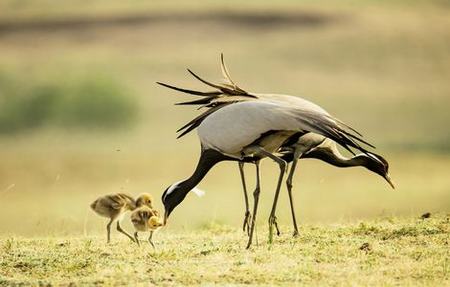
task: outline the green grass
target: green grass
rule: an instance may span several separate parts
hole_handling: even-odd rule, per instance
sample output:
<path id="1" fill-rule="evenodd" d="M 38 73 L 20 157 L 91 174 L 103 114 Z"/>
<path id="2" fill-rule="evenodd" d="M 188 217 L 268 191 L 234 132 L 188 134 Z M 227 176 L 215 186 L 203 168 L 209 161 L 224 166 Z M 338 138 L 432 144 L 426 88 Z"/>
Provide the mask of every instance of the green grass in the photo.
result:
<path id="1" fill-rule="evenodd" d="M 1 258 L 0 265 L 0 285 L 22 284 L 29 285 L 47 284 L 58 285 L 93 285 L 97 284 L 110 285 L 138 284 L 175 285 L 214 284 L 291 285 L 297 284 L 323 286 L 349 285 L 368 286 L 445 286 L 450 284 L 450 253 L 449 245 L 450 219 L 448 214 L 432 215 L 430 219 L 410 218 L 387 218 L 359 223 L 344 223 L 337 225 L 307 225 L 301 227 L 301 237 L 291 238 L 289 226 L 282 226 L 283 234 L 270 246 L 266 241 L 266 225 L 259 225 L 259 244 L 255 244 L 250 250 L 245 250 L 246 236 L 236 227 L 213 224 L 196 231 L 175 232 L 169 228 L 155 235 L 156 251 L 145 243 L 139 248 L 127 240 L 124 236 L 114 235 L 112 244 L 106 246 L 104 237 L 60 237 L 38 238 L 4 237 L 0 239 Z"/>

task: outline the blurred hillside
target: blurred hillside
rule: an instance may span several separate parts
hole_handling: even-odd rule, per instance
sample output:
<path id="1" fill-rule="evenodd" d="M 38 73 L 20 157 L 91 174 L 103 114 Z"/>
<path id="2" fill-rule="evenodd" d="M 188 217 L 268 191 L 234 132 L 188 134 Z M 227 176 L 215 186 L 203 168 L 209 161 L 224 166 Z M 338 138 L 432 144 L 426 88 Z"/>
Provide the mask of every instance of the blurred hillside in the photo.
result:
<path id="1" fill-rule="evenodd" d="M 450 207 L 450 136 L 448 132 L 450 97 L 450 7 L 446 1 L 307 1 L 272 1 L 220 2 L 112 1 L 96 0 L 87 5 L 79 1 L 29 1 L 7 0 L 0 2 L 0 218 L 0 233 L 38 234 L 82 232 L 89 201 L 102 194 L 120 191 L 136 194 L 146 191 L 158 197 L 168 185 L 189 175 L 197 162 L 199 144 L 195 134 L 176 141 L 175 130 L 199 112 L 172 104 L 188 97 L 157 86 L 155 82 L 160 81 L 194 89 L 206 89 L 200 83 L 188 75 L 185 68 L 189 67 L 210 81 L 220 81 L 219 54 L 223 52 L 233 77 L 243 88 L 251 91 L 281 93 L 301 96 L 313 101 L 362 132 L 391 163 L 391 173 L 399 188 L 393 193 L 381 179 L 361 169 L 341 170 L 310 160 L 302 162 L 294 185 L 300 221 L 332 221 L 394 214 L 399 215 L 427 211 L 449 211 Z M 190 198 L 174 213 L 172 225 L 194 227 L 213 220 L 239 225 L 243 212 L 243 201 L 236 164 L 224 163 L 214 169 L 200 185 L 208 194 L 202 199 Z M 261 223 L 265 223 L 267 210 L 273 195 L 275 169 L 269 161 L 265 161 Z M 289 222 L 286 197 L 281 198 L 280 221 Z M 89 219 L 88 231 L 100 230 L 101 219 Z M 21 219 L 24 209 L 29 216 Z M 254 176 L 249 168 L 248 177 Z"/>

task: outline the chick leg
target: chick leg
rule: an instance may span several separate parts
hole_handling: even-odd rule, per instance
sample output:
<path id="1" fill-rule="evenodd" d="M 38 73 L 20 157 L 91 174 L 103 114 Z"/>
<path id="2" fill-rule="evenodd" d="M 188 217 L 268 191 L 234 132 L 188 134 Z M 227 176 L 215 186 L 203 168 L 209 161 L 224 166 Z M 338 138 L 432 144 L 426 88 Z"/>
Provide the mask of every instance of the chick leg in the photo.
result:
<path id="1" fill-rule="evenodd" d="M 245 248 L 249 249 L 252 243 L 253 234 L 255 229 L 257 211 L 259 199 L 260 189 L 260 178 L 259 161 L 255 161 L 256 169 L 256 187 L 253 194 L 254 198 L 253 209 L 253 216 L 251 219 L 251 225 L 249 237 L 247 247 Z"/>
<path id="2" fill-rule="evenodd" d="M 111 226 L 114 220 L 114 218 L 112 218 L 107 225 L 107 243 L 111 243 L 110 242 Z"/>
<path id="3" fill-rule="evenodd" d="M 153 234 L 155 232 L 151 231 L 150 230 L 150 234 L 148 240 L 151 245 L 153 248 L 154 250 L 155 248 L 155 246 L 152 240 Z"/>
<path id="4" fill-rule="evenodd" d="M 122 233 L 127 236 L 130 240 L 134 242 L 134 238 L 127 232 L 121 228 L 120 223 L 120 221 L 117 221 L 117 231 L 121 232 Z"/>
<path id="5" fill-rule="evenodd" d="M 137 243 L 138 246 L 140 246 L 140 243 L 138 238 L 138 234 L 137 230 L 134 234 L 134 238 L 136 243 Z"/>
<path id="6" fill-rule="evenodd" d="M 248 233 L 246 234 L 249 235 L 250 231 L 251 215 L 249 209 L 249 202 L 244 172 L 244 165 L 243 161 L 238 163 L 244 193 L 245 205 L 246 210 L 243 225 L 243 231 Z"/>

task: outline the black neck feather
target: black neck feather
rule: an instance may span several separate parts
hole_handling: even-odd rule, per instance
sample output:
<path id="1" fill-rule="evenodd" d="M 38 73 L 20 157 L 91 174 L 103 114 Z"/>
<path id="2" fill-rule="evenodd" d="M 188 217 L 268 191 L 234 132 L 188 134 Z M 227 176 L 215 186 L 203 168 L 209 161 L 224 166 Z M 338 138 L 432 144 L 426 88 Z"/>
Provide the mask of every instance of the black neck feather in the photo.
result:
<path id="1" fill-rule="evenodd" d="M 227 156 L 217 151 L 210 149 L 202 150 L 199 161 L 196 168 L 194 172 L 190 177 L 179 184 L 180 189 L 180 193 L 184 193 L 183 196 L 184 196 L 198 184 L 206 175 L 213 166 L 222 161 L 229 160 L 235 160 L 235 159 Z"/>
<path id="2" fill-rule="evenodd" d="M 347 158 L 343 156 L 339 153 L 332 150 L 326 149 L 316 149 L 302 156 L 304 158 L 314 158 L 319 159 L 330 164 L 334 166 L 343 168 L 350 167 L 361 166 L 368 167 L 369 163 L 372 159 L 364 154 L 360 154 L 352 157 L 351 158 Z"/>

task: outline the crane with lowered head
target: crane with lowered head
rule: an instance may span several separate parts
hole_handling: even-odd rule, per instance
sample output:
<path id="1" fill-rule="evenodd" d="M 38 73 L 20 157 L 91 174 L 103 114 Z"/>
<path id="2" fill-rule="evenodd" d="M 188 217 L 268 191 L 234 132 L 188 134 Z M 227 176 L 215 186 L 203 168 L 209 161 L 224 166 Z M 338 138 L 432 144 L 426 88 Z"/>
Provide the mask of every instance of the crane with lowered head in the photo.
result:
<path id="1" fill-rule="evenodd" d="M 171 184 L 163 193 L 162 200 L 165 207 L 165 222 L 175 207 L 181 203 L 185 197 L 203 178 L 214 165 L 225 160 L 238 161 L 245 192 L 246 192 L 242 165 L 246 162 L 254 163 L 256 167 L 256 187 L 254 193 L 253 215 L 251 219 L 247 249 L 251 246 L 257 213 L 260 189 L 260 178 L 259 163 L 262 158 L 269 157 L 279 165 L 280 170 L 272 208 L 269 219 L 269 241 L 272 242 L 273 227 L 277 228 L 276 210 L 279 193 L 288 161 L 293 162 L 287 182 L 295 231 L 298 235 L 295 218 L 292 195 L 292 178 L 298 158 L 314 157 L 336 165 L 361 165 L 381 175 L 390 183 L 387 161 L 364 148 L 361 143 L 373 147 L 361 138 L 360 134 L 350 127 L 334 117 L 317 105 L 302 98 L 287 95 L 250 93 L 238 87 L 232 80 L 221 56 L 222 71 L 229 83 L 225 84 L 213 84 L 201 78 L 188 69 L 195 78 L 216 90 L 208 92 L 202 92 L 181 88 L 158 82 L 159 84 L 172 89 L 201 97 L 199 100 L 177 103 L 183 105 L 197 105 L 208 109 L 179 129 L 180 137 L 197 128 L 201 146 L 201 156 L 194 172 L 188 179 Z M 333 147 L 337 143 L 356 156 L 349 162 L 343 162 L 343 157 L 338 155 Z M 248 203 L 247 208 L 244 229 L 249 217 Z M 361 155 L 355 155 L 351 148 L 361 151 Z"/>

